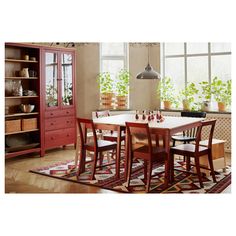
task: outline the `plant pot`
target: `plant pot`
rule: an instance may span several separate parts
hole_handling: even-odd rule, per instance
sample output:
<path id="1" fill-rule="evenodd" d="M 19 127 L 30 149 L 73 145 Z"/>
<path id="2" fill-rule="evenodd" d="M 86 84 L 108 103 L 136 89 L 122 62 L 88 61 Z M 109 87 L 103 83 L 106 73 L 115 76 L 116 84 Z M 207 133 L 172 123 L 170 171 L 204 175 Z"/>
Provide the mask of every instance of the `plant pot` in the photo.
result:
<path id="1" fill-rule="evenodd" d="M 207 112 L 211 110 L 211 102 L 209 101 L 203 101 L 201 106 L 201 110 Z"/>
<path id="2" fill-rule="evenodd" d="M 164 105 L 164 109 L 169 110 L 171 109 L 171 102 L 169 101 L 163 101 Z"/>
<path id="3" fill-rule="evenodd" d="M 218 102 L 218 110 L 223 112 L 226 111 L 226 104 L 223 102 Z"/>
<path id="4" fill-rule="evenodd" d="M 113 109 L 114 107 L 114 93 L 102 93 L 100 96 L 100 105 L 101 109 Z"/>
<path id="5" fill-rule="evenodd" d="M 127 96 L 116 96 L 115 108 L 121 110 L 127 109 Z"/>
<path id="6" fill-rule="evenodd" d="M 185 99 L 181 102 L 183 102 L 183 110 L 190 111 L 190 102 L 189 104 L 188 100 Z"/>

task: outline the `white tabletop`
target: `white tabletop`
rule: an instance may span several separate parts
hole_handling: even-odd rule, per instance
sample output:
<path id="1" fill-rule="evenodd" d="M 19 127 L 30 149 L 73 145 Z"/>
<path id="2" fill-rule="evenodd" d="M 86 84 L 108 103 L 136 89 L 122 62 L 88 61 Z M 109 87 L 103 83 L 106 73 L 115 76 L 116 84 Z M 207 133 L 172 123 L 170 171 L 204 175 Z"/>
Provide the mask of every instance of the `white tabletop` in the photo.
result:
<path id="1" fill-rule="evenodd" d="M 147 120 L 143 121 L 142 119 L 136 120 L 135 118 L 135 114 L 120 114 L 122 115 L 117 115 L 93 119 L 94 123 L 97 124 L 110 124 L 114 125 L 125 126 L 125 122 L 145 123 L 148 123 L 150 128 L 161 128 L 174 129 L 183 126 L 199 122 L 200 121 L 204 120 L 204 118 L 200 118 L 180 117 L 170 117 L 168 116 L 164 117 L 164 121 L 159 123 L 155 120 L 148 122 Z"/>

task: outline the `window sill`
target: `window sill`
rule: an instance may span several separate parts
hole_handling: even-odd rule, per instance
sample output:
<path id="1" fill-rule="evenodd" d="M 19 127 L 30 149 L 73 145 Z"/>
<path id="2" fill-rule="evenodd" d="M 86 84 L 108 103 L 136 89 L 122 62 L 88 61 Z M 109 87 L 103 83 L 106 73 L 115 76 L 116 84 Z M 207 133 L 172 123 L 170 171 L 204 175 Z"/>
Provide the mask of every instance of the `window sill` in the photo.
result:
<path id="1" fill-rule="evenodd" d="M 211 114 L 209 113 L 218 114 L 231 114 L 231 111 L 219 112 L 221 111 L 206 111 L 206 113 L 207 113 Z M 167 112 L 181 112 L 185 110 L 175 109 L 169 109 L 171 110 L 164 109 L 160 109 L 160 111 Z"/>

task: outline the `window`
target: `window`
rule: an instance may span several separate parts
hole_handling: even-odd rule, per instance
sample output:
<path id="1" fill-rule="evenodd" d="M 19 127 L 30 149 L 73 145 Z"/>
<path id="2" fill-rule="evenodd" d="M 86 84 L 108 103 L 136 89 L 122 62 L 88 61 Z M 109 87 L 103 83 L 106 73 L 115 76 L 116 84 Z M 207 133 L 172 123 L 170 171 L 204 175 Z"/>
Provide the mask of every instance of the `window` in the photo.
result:
<path id="1" fill-rule="evenodd" d="M 176 86 L 177 94 L 185 87 L 186 87 L 188 82 L 194 82 L 198 88 L 199 82 L 204 81 L 208 81 L 210 84 L 215 76 L 224 81 L 224 82 L 231 79 L 231 43 L 162 43 L 162 73 L 163 77 L 171 77 L 171 78 Z M 195 96 L 196 102 L 199 102 L 198 96 Z M 214 103 L 214 99 L 212 95 L 211 101 Z"/>
<path id="2" fill-rule="evenodd" d="M 128 60 L 127 55 L 128 57 L 127 49 L 128 51 L 127 43 L 101 43 L 100 46 L 100 72 L 109 72 L 111 75 L 111 77 L 115 85 L 116 77 L 117 73 L 122 69 L 127 69 L 128 71 Z"/>

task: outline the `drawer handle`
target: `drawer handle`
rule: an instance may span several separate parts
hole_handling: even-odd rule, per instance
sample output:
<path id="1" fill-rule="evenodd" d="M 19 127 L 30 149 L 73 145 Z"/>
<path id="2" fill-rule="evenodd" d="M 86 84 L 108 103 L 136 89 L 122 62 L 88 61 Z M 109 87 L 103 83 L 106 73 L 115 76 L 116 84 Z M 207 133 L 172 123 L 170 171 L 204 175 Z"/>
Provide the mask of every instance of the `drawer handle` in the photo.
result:
<path id="1" fill-rule="evenodd" d="M 66 114 L 69 114 L 69 111 L 67 111 Z"/>

